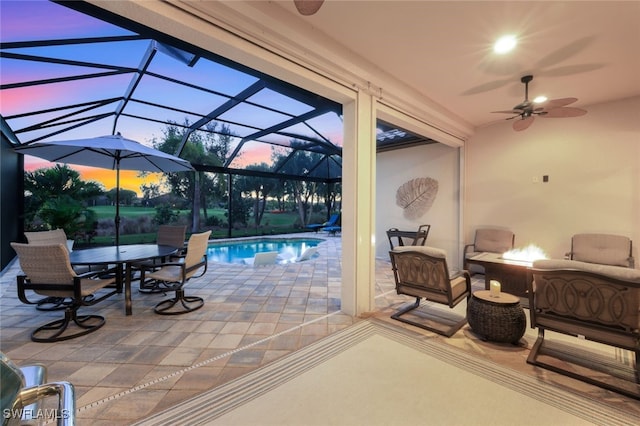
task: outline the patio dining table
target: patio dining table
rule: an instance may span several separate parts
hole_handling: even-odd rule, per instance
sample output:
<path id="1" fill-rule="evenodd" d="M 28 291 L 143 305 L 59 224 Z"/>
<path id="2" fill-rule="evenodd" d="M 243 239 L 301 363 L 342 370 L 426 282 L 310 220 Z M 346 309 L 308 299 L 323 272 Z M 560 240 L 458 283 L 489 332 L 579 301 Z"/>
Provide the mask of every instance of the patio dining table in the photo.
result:
<path id="1" fill-rule="evenodd" d="M 116 269 L 116 284 L 119 292 L 121 292 L 124 284 L 125 300 L 125 315 L 132 315 L 131 287 L 132 275 L 132 266 L 134 263 L 157 258 L 163 258 L 176 253 L 178 249 L 171 246 L 151 244 L 137 244 L 133 245 L 128 245 L 110 246 L 91 248 L 72 251 L 69 256 L 72 265 L 115 265 Z"/>

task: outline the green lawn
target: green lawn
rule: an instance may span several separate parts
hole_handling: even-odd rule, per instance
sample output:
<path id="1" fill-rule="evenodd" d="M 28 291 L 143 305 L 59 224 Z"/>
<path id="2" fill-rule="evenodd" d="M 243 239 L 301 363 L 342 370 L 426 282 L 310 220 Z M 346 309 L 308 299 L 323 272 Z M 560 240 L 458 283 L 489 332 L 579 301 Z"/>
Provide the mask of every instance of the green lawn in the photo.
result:
<path id="1" fill-rule="evenodd" d="M 246 229 L 232 230 L 232 237 L 237 237 L 263 235 L 273 235 L 300 232 L 300 229 L 294 228 L 293 225 L 297 218 L 297 214 L 293 212 L 279 213 L 275 213 L 265 212 L 260 229 L 253 227 L 252 217 L 249 220 L 249 225 Z M 144 216 L 154 217 L 155 213 L 155 208 L 120 206 L 120 218 L 136 218 Z M 142 234 L 120 234 L 120 240 L 121 244 L 148 243 L 155 241 L 156 233 L 144 233 Z M 115 216 L 115 206 L 98 206 L 89 208 L 96 213 L 98 219 L 113 219 Z M 209 217 L 216 216 L 224 222 L 226 222 L 226 210 L 216 208 L 207 210 Z M 103 237 L 95 237 L 91 242 L 99 245 L 108 244 L 113 244 L 113 236 L 107 236 Z M 212 233 L 212 238 L 224 238 L 228 237 L 228 229 L 226 228 L 214 229 Z M 180 217 L 186 217 L 190 214 L 190 210 L 180 210 Z"/>
<path id="2" fill-rule="evenodd" d="M 120 217 L 136 217 L 143 216 L 147 215 L 153 217 L 155 214 L 155 208 L 120 206 Z M 115 217 L 115 206 L 96 206 L 88 208 L 94 211 L 97 215 L 97 219 L 111 219 Z"/>

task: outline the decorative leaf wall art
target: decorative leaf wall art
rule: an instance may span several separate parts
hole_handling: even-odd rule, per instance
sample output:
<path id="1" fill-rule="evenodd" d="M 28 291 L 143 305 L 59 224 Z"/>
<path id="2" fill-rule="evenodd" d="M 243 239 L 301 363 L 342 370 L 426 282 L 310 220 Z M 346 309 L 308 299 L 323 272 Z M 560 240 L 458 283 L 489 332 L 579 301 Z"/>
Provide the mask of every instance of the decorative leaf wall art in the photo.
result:
<path id="1" fill-rule="evenodd" d="M 431 207 L 434 201 L 438 191 L 438 180 L 428 178 L 418 178 L 410 180 L 399 187 L 396 193 L 396 204 L 404 209 L 404 216 L 408 219 L 417 219 L 427 212 Z"/>

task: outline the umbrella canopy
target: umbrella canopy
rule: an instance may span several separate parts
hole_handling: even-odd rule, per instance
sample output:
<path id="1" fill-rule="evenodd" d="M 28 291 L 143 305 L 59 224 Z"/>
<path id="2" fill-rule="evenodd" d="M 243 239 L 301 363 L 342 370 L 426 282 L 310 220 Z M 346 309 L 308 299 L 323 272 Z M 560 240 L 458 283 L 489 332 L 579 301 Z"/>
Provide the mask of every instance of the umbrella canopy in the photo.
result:
<path id="1" fill-rule="evenodd" d="M 119 180 L 119 169 L 153 172 L 169 172 L 190 171 L 195 170 L 188 161 L 141 144 L 135 141 L 124 138 L 119 134 L 92 138 L 43 142 L 38 142 L 21 146 L 15 148 L 16 151 L 22 154 L 35 156 L 53 162 L 67 163 L 116 170 L 116 215 L 115 219 L 116 233 L 116 245 L 119 245 L 119 193 L 120 189 Z"/>

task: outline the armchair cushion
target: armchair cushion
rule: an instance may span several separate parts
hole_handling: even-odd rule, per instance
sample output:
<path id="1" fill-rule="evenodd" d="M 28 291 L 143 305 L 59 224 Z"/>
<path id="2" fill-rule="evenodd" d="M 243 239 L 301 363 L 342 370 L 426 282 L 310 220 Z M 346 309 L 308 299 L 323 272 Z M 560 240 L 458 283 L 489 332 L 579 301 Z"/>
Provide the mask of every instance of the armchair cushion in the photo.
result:
<path id="1" fill-rule="evenodd" d="M 478 229 L 475 234 L 474 249 L 475 252 L 489 252 L 502 253 L 513 248 L 514 235 L 512 231 L 499 229 Z"/>
<path id="2" fill-rule="evenodd" d="M 419 252 L 430 256 L 439 258 L 444 259 L 446 258 L 446 251 L 441 249 L 427 246 L 398 246 L 393 249 L 393 252 L 404 252 L 408 251 Z"/>
<path id="3" fill-rule="evenodd" d="M 585 262 L 604 264 L 609 265 L 629 267 L 631 258 L 631 240 L 627 237 L 618 235 L 602 234 L 575 234 L 572 239 L 572 250 L 570 254 L 570 259 Z"/>

